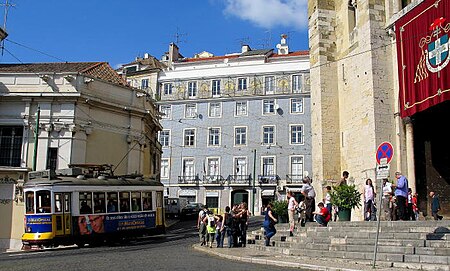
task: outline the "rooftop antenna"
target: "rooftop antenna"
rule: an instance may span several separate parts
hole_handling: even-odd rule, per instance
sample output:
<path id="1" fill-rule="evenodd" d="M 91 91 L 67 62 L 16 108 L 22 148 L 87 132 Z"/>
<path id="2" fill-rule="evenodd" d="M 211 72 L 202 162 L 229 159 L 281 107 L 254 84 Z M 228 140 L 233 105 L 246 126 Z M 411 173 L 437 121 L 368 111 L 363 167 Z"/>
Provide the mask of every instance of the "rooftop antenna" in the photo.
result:
<path id="1" fill-rule="evenodd" d="M 272 48 L 272 32 L 269 28 L 269 30 L 265 31 L 266 35 L 266 38 L 263 39 L 263 44 L 262 42 L 263 48 L 264 49 Z"/>
<path id="2" fill-rule="evenodd" d="M 250 39 L 250 37 L 246 36 L 248 37 L 243 37 L 239 39 L 236 40 L 239 42 L 239 43 L 241 47 L 244 45 L 249 45 Z"/>
<path id="3" fill-rule="evenodd" d="M 175 42 L 177 45 L 181 43 L 186 42 L 186 40 L 183 40 L 182 37 L 188 35 L 185 33 L 180 33 L 180 30 L 178 26 L 177 29 L 177 30 L 174 36 L 173 37 L 175 38 Z"/>
<path id="4" fill-rule="evenodd" d="M 7 20 L 9 8 L 11 7 L 15 7 L 15 4 L 11 4 L 10 5 L 9 0 L 5 0 L 5 3 L 4 4 L 0 4 L 0 6 L 4 6 L 5 9 L 4 14 L 3 30 L 6 31 Z"/>

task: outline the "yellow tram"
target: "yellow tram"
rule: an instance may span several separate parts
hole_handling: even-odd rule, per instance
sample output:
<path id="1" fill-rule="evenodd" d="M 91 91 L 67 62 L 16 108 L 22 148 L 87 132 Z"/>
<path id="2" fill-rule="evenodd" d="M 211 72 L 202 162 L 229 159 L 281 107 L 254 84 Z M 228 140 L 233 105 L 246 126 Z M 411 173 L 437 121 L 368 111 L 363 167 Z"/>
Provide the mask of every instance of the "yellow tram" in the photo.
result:
<path id="1" fill-rule="evenodd" d="M 163 185 L 158 181 L 144 178 L 140 176 L 113 176 L 105 174 L 83 174 L 83 170 L 78 168 L 71 168 L 58 171 L 58 175 L 53 175 L 50 171 L 36 172 L 30 173 L 30 180 L 24 185 L 25 205 L 25 215 L 24 220 L 25 232 L 22 237 L 23 247 L 40 246 L 51 246 L 77 244 L 78 246 L 105 241 L 112 242 L 118 241 L 133 237 L 165 232 L 163 204 Z"/>

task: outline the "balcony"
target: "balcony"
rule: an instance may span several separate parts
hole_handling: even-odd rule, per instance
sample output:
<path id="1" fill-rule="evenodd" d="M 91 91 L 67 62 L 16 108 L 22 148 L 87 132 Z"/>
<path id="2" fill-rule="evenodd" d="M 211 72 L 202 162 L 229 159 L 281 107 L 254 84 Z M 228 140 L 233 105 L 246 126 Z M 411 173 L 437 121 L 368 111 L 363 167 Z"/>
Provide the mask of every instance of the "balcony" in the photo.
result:
<path id="1" fill-rule="evenodd" d="M 206 185 L 223 185 L 225 181 L 225 179 L 220 175 L 204 175 L 203 178 L 203 184 Z"/>
<path id="2" fill-rule="evenodd" d="M 179 185 L 194 186 L 198 186 L 199 184 L 199 178 L 198 174 L 196 175 L 192 175 L 178 176 L 178 183 Z"/>
<path id="3" fill-rule="evenodd" d="M 295 175 L 289 174 L 287 175 L 286 176 L 286 183 L 289 184 L 303 184 L 303 175 Z"/>
<path id="4" fill-rule="evenodd" d="M 278 180 L 279 182 L 280 178 L 278 175 L 258 175 L 258 181 L 260 185 L 278 185 Z"/>
<path id="5" fill-rule="evenodd" d="M 229 175 L 227 179 L 229 183 L 229 185 L 251 185 L 251 175 Z"/>

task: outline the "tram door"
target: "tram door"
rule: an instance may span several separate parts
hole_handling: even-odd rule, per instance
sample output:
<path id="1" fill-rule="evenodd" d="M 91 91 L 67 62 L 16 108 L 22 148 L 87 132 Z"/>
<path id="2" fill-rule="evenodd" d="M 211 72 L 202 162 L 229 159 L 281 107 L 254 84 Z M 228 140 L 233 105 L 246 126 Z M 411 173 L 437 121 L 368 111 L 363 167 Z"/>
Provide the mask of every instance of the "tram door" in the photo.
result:
<path id="1" fill-rule="evenodd" d="M 71 193 L 55 193 L 54 195 L 55 217 L 54 222 L 54 226 L 56 230 L 56 235 L 67 235 L 71 234 Z"/>

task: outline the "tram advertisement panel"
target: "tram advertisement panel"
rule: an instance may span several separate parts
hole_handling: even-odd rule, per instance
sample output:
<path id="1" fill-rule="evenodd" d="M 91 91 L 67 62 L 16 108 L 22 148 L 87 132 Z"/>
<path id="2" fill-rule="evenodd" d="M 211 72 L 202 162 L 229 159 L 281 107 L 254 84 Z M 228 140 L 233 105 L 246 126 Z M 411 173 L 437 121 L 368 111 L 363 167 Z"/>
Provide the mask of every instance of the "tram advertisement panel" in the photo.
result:
<path id="1" fill-rule="evenodd" d="M 26 232 L 33 233 L 37 233 L 52 232 L 52 216 L 50 215 L 26 215 Z"/>
<path id="2" fill-rule="evenodd" d="M 141 212 L 139 213 L 109 214 L 105 215 L 86 215 L 78 217 L 78 226 L 80 235 L 94 234 L 99 233 L 111 233 L 119 231 L 136 230 L 155 228 L 155 224 L 156 216 L 155 212 Z"/>

